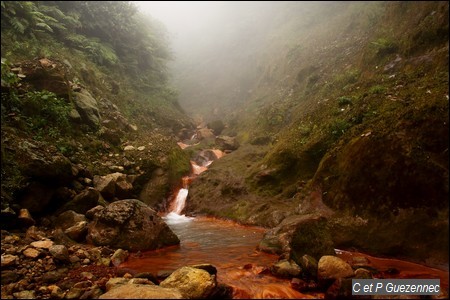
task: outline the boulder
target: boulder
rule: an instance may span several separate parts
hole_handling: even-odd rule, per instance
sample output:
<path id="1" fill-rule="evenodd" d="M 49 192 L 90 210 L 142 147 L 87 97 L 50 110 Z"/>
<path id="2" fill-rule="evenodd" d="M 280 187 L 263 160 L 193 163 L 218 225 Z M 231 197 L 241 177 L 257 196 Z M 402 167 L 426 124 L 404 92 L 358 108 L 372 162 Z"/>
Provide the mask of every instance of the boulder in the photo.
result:
<path id="1" fill-rule="evenodd" d="M 82 191 L 78 194 L 71 200 L 64 205 L 59 211 L 66 211 L 71 210 L 81 214 L 85 214 L 89 210 L 97 205 L 99 200 L 101 196 L 99 191 L 93 188 L 89 188 Z"/>
<path id="2" fill-rule="evenodd" d="M 235 137 L 231 137 L 222 135 L 220 136 L 218 136 L 215 140 L 216 145 L 223 151 L 228 150 L 234 150 L 238 149 L 240 145 L 239 144 Z"/>
<path id="3" fill-rule="evenodd" d="M 41 153 L 28 151 L 26 155 L 29 156 L 24 159 L 20 167 L 21 167 L 23 173 L 37 180 L 37 181 L 53 185 L 62 185 L 71 182 L 77 174 L 70 161 L 67 157 L 59 154 L 52 155 L 51 157 L 46 157 Z"/>
<path id="4" fill-rule="evenodd" d="M 297 277 L 301 274 L 302 270 L 294 261 L 284 259 L 277 262 L 271 267 L 271 271 L 275 276 L 288 278 Z"/>
<path id="5" fill-rule="evenodd" d="M 128 251 L 121 249 L 117 249 L 112 256 L 111 259 L 112 264 L 116 267 L 117 267 L 127 259 L 129 254 Z"/>
<path id="6" fill-rule="evenodd" d="M 85 215 L 77 213 L 76 212 L 72 210 L 68 210 L 58 215 L 54 222 L 55 227 L 58 228 L 58 227 L 64 230 L 76 225 L 80 222 L 82 221 L 86 221 Z"/>
<path id="7" fill-rule="evenodd" d="M 50 254 L 55 258 L 61 261 L 69 261 L 69 253 L 67 247 L 63 245 L 52 245 L 49 249 Z"/>
<path id="8" fill-rule="evenodd" d="M 135 199 L 128 200 L 121 200 L 110 204 L 106 207 L 95 214 L 93 222 L 90 223 L 88 231 L 88 240 L 98 246 L 109 246 L 115 248 L 120 248 L 132 251 L 145 250 L 151 250 L 167 246 L 179 244 L 179 239 L 166 224 L 157 214 L 158 213 L 142 202 Z"/>
<path id="9" fill-rule="evenodd" d="M 159 286 L 147 284 L 135 284 L 129 283 L 127 284 L 119 284 L 115 287 L 112 288 L 104 294 L 99 297 L 99 299 L 183 299 L 182 295 L 177 289 L 171 288 L 164 288 Z"/>
<path id="10" fill-rule="evenodd" d="M 46 90 L 54 93 L 58 96 L 68 98 L 70 87 L 67 79 L 66 78 L 67 73 L 64 65 L 59 62 L 53 61 L 46 58 L 43 58 L 39 60 L 23 62 L 21 65 L 22 74 L 25 75 L 22 80 L 32 85 L 38 91 Z"/>
<path id="11" fill-rule="evenodd" d="M 94 176 L 94 186 L 101 194 L 106 200 L 111 200 L 115 197 L 120 199 L 124 199 L 130 197 L 133 189 L 132 183 L 134 179 L 134 177 L 124 174 L 116 172 L 103 176 Z"/>
<path id="12" fill-rule="evenodd" d="M 212 130 L 207 128 L 201 128 L 196 131 L 196 136 L 198 140 L 212 140 L 216 137 L 215 136 Z"/>
<path id="13" fill-rule="evenodd" d="M 259 245 L 260 250 L 271 253 L 282 254 L 287 257 L 291 257 L 297 264 L 301 265 L 301 259 L 303 255 L 307 254 L 317 259 L 324 255 L 330 255 L 334 254 L 334 249 L 330 234 L 328 229 L 327 220 L 319 215 L 311 214 L 305 215 L 295 215 L 285 218 L 280 225 L 268 231 L 264 236 Z"/>
<path id="14" fill-rule="evenodd" d="M 148 205 L 152 207 L 156 207 L 158 205 L 163 202 L 169 191 L 169 181 L 168 174 L 162 168 L 158 168 L 152 172 L 151 177 L 146 183 L 144 183 L 139 195 L 139 199 Z"/>
<path id="15" fill-rule="evenodd" d="M 19 257 L 15 255 L 7 254 L 2 254 L 1 257 L 1 268 L 15 265 L 19 262 Z"/>
<path id="16" fill-rule="evenodd" d="M 81 221 L 70 227 L 65 230 L 64 231 L 64 232 L 68 237 L 77 242 L 82 242 L 86 237 L 88 230 L 87 225 L 88 225 L 87 221 Z"/>
<path id="17" fill-rule="evenodd" d="M 319 280 L 325 280 L 332 279 L 345 278 L 353 276 L 354 272 L 350 265 L 340 258 L 335 256 L 326 255 L 326 256 L 321 257 L 318 263 L 318 276 Z"/>
<path id="18" fill-rule="evenodd" d="M 216 277 L 215 275 L 211 275 L 206 271 L 201 269 L 189 267 L 183 267 L 173 272 L 170 276 L 160 283 L 160 287 L 170 288 L 174 288 L 180 291 L 184 298 L 193 299 L 201 299 L 206 298 L 211 295 L 217 286 Z"/>
<path id="19" fill-rule="evenodd" d="M 74 105 L 81 117 L 82 121 L 92 128 L 97 129 L 100 123 L 100 115 L 98 107 L 97 102 L 90 93 L 86 90 L 82 90 L 81 92 L 73 92 L 73 101 Z"/>
<path id="20" fill-rule="evenodd" d="M 34 225 L 35 224 L 35 220 L 32 217 L 30 213 L 27 209 L 20 209 L 19 215 L 18 217 L 19 225 L 20 223 L 23 227 L 27 227 L 27 228 Z"/>

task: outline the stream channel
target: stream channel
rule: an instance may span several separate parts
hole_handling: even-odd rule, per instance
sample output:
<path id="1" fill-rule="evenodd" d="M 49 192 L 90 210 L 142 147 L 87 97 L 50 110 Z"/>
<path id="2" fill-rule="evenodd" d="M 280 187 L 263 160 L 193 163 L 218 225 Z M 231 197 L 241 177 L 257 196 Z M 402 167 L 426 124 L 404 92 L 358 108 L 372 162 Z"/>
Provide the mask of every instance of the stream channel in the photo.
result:
<path id="1" fill-rule="evenodd" d="M 188 217 L 181 214 L 188 195 L 188 185 L 194 178 L 207 169 L 213 161 L 205 161 L 200 165 L 191 161 L 193 175 L 183 178 L 183 185 L 172 200 L 169 209 L 169 213 L 161 214 L 166 222 L 181 241 L 179 245 L 157 250 L 144 252 L 137 255 L 132 253 L 127 261 L 119 266 L 138 272 L 149 272 L 156 274 L 171 272 L 183 266 L 206 263 L 211 264 L 217 268 L 217 279 L 219 283 L 223 283 L 233 287 L 233 298 L 324 298 L 324 293 L 315 292 L 301 293 L 291 288 L 289 279 L 283 279 L 272 276 L 269 270 L 270 266 L 278 260 L 278 256 L 258 251 L 257 246 L 267 229 L 253 226 L 244 226 L 234 222 L 208 217 Z M 369 262 L 369 266 L 385 272 L 381 272 L 384 278 L 440 278 L 442 287 L 448 290 L 448 272 L 423 266 L 418 264 L 392 259 L 385 259 L 368 256 L 366 254 L 336 250 L 338 256 L 349 262 L 356 256 L 365 256 Z M 218 159 L 224 154 L 219 150 L 212 150 Z M 399 270 L 394 275 L 388 270 Z"/>

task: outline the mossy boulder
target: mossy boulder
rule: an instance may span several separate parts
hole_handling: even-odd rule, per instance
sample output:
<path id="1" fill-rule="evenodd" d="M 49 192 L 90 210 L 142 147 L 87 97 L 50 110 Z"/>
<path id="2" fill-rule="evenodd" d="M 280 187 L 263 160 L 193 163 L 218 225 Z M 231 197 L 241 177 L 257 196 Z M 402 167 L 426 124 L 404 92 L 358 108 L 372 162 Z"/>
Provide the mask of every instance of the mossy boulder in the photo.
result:
<path id="1" fill-rule="evenodd" d="M 334 254 L 333 244 L 326 219 L 320 215 L 308 214 L 306 215 L 293 215 L 286 218 L 282 221 L 280 225 L 272 229 L 266 233 L 258 246 L 260 250 L 271 253 L 281 254 L 292 259 L 298 264 L 302 265 L 302 256 L 307 254 L 318 260 L 322 255 L 330 255 Z"/>
<path id="2" fill-rule="evenodd" d="M 89 224 L 88 240 L 99 246 L 109 246 L 115 248 L 120 248 L 133 251 L 152 250 L 167 246 L 179 244 L 179 239 L 162 219 L 156 214 L 158 213 L 140 201 L 135 199 L 117 201 L 100 210 L 95 213 L 93 222 Z"/>

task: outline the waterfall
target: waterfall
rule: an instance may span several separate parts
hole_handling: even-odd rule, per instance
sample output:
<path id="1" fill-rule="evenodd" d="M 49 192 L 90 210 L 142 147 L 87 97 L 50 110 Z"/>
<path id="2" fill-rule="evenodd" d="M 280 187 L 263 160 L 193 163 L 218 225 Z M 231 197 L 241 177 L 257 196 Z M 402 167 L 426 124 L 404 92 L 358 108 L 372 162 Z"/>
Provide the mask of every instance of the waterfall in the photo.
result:
<path id="1" fill-rule="evenodd" d="M 184 208 L 188 193 L 188 189 L 186 188 L 181 188 L 178 192 L 174 202 L 174 208 L 170 211 L 179 215 L 181 215 L 180 214 Z"/>
<path id="2" fill-rule="evenodd" d="M 191 176 L 186 176 L 182 178 L 182 186 L 176 193 L 176 195 L 171 202 L 169 208 L 169 213 L 164 217 L 163 217 L 168 224 L 173 224 L 182 223 L 190 221 L 194 219 L 181 214 L 186 204 L 188 193 L 189 185 L 193 179 L 195 177 L 207 170 L 208 166 L 214 161 L 211 160 L 206 160 L 199 165 L 194 161 L 190 161 L 191 165 Z M 213 152 L 216 158 L 219 158 L 223 156 L 223 152 L 213 148 Z M 177 143 L 183 150 L 188 145 L 181 143 Z"/>

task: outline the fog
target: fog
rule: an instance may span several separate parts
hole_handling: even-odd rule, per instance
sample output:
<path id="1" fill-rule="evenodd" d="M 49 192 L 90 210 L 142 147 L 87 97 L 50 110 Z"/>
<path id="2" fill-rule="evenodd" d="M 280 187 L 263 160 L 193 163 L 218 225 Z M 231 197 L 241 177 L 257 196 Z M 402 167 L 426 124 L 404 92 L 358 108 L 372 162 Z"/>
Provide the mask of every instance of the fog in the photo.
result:
<path id="1" fill-rule="evenodd" d="M 295 53 L 315 43 L 314 31 L 320 26 L 320 19 L 332 20 L 337 9 L 344 8 L 349 4 L 338 2 L 232 2 L 227 1 L 209 2 L 195 1 L 191 2 L 179 1 L 153 1 L 149 2 L 135 2 L 142 12 L 163 23 L 167 29 L 174 60 L 170 64 L 172 83 L 179 92 L 179 102 L 190 115 L 208 119 L 225 118 L 243 108 L 243 104 L 253 99 L 268 97 L 266 90 L 275 88 L 288 90 L 292 83 L 285 79 L 290 76 L 294 78 L 299 66 L 293 61 Z"/>

